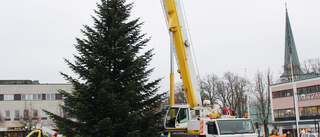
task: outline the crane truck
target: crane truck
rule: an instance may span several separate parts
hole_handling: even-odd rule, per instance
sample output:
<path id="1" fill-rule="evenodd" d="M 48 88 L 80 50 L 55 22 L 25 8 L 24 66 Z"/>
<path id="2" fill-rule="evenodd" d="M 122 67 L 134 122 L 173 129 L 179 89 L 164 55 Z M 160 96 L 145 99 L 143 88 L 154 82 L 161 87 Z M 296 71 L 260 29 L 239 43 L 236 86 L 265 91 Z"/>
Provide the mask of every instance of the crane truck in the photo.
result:
<path id="1" fill-rule="evenodd" d="M 44 127 L 41 125 L 37 125 L 35 130 L 34 130 L 27 135 L 26 137 L 66 137 L 62 135 L 57 133 L 57 132 L 46 127 Z"/>
<path id="2" fill-rule="evenodd" d="M 225 137 L 223 136 L 234 137 L 238 136 L 245 137 L 257 137 L 252 121 L 247 118 L 236 118 L 230 109 L 223 115 L 221 115 L 221 108 L 217 105 L 210 105 L 209 101 L 202 101 L 196 76 L 191 50 L 191 45 L 189 39 L 183 14 L 180 0 L 161 0 L 162 6 L 164 11 L 171 42 L 171 55 L 170 90 L 170 106 L 164 119 L 164 124 L 165 132 L 170 132 L 172 136 L 188 136 Z M 173 56 L 175 56 L 178 68 L 178 73 L 180 73 L 180 78 L 182 79 L 183 87 L 182 89 L 185 93 L 187 104 L 185 105 L 178 105 L 174 104 L 174 83 L 173 60 Z"/>

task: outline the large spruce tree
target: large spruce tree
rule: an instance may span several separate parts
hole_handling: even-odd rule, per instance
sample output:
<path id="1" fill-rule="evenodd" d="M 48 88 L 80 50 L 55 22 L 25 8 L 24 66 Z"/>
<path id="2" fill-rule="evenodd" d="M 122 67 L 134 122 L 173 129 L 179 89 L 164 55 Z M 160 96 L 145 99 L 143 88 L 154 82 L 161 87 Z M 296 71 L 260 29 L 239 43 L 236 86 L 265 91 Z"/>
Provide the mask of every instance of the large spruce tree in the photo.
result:
<path id="1" fill-rule="evenodd" d="M 83 30 L 81 30 L 85 37 L 82 39 L 77 38 L 77 43 L 75 46 L 79 54 L 74 55 L 76 61 L 72 62 L 66 59 L 67 64 L 73 71 L 79 77 L 75 78 L 64 73 L 60 73 L 74 86 L 71 94 L 64 91 L 58 91 L 63 95 L 66 105 L 61 107 L 68 115 L 68 117 L 62 117 L 49 112 L 49 114 L 59 129 L 61 133 L 69 137 L 77 136 L 86 137 L 104 136 L 119 137 L 146 137 L 159 136 L 158 126 L 158 121 L 160 118 L 160 114 L 155 112 L 162 100 L 163 95 L 155 93 L 160 89 L 158 85 L 161 79 L 151 80 L 148 78 L 154 70 L 148 67 L 153 55 L 152 49 L 141 53 L 141 49 L 147 46 L 148 38 L 144 38 L 146 34 L 141 34 L 140 28 L 142 24 L 136 19 L 128 21 L 132 7 L 132 3 L 126 5 L 125 0 L 102 0 L 97 4 L 98 8 L 95 12 L 97 16 L 93 17 L 94 23 L 93 27 L 85 25 Z"/>

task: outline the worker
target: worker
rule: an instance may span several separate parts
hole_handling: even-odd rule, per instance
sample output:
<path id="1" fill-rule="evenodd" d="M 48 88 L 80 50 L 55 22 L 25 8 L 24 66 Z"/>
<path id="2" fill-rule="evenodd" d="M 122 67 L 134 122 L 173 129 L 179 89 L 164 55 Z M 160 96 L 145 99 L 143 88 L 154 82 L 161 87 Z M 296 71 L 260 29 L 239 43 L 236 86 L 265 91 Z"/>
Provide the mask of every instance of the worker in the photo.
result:
<path id="1" fill-rule="evenodd" d="M 283 134 L 279 137 L 286 137 L 286 134 Z"/>
<path id="2" fill-rule="evenodd" d="M 290 131 L 287 131 L 287 137 L 293 137 Z"/>
<path id="3" fill-rule="evenodd" d="M 167 135 L 164 135 L 162 131 L 161 132 L 161 137 L 167 137 Z"/>
<path id="4" fill-rule="evenodd" d="M 279 137 L 279 136 L 276 129 L 272 129 L 272 133 L 271 131 L 270 137 Z"/>

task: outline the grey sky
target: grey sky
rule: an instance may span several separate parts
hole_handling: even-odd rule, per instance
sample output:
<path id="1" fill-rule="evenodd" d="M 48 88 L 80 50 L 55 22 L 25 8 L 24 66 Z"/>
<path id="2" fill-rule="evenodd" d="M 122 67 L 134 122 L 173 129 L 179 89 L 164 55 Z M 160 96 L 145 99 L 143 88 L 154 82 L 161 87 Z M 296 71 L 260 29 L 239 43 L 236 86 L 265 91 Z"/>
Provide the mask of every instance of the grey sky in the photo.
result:
<path id="1" fill-rule="evenodd" d="M 269 67 L 277 79 L 281 73 L 284 59 L 285 5 L 286 1 L 300 62 L 312 58 L 318 58 L 320 46 L 320 15 L 320 0 L 266 0 L 262 1 L 258 0 L 184 0 L 183 2 L 199 70 L 201 77 L 213 73 L 221 77 L 228 71 L 245 77 L 245 67 L 248 79 L 252 79 L 257 70 L 264 71 Z M 0 79 L 25 79 L 38 80 L 42 83 L 66 83 L 58 71 L 62 71 L 68 74 L 73 74 L 62 58 L 73 60 L 72 54 L 77 53 L 74 47 L 76 37 L 82 37 L 80 30 L 83 24 L 91 26 L 93 22 L 90 15 L 94 15 L 93 9 L 96 9 L 96 0 L 57 0 L 51 1 L 37 0 L 17 1 L 12 0 L 0 2 L 0 24 L 1 66 Z M 162 92 L 169 90 L 169 38 L 161 5 L 159 0 L 136 0 L 132 11 L 131 18 L 140 17 L 143 22 L 142 31 L 151 37 L 148 48 L 154 48 L 155 55 L 150 66 L 155 68 L 152 78 L 165 77 L 160 85 Z"/>

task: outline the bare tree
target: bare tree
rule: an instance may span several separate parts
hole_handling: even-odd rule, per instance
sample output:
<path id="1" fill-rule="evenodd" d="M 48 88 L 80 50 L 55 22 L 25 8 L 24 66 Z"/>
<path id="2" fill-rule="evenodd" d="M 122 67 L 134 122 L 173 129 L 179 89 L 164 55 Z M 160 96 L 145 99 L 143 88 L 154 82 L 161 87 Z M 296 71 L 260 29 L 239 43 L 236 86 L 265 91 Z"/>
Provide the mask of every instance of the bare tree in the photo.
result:
<path id="1" fill-rule="evenodd" d="M 177 82 L 176 84 L 175 82 L 174 89 L 174 104 L 186 104 L 186 97 L 184 91 L 182 91 L 183 84 L 181 83 L 183 82 Z M 167 99 L 162 103 L 165 105 L 170 105 L 170 91 L 168 91 L 166 95 Z"/>
<path id="2" fill-rule="evenodd" d="M 253 95 L 255 96 L 256 100 L 256 105 L 259 113 L 257 115 L 258 121 L 260 124 L 261 122 L 264 127 L 265 135 L 268 136 L 268 132 L 267 128 L 269 116 L 271 112 L 270 107 L 271 107 L 270 98 L 270 94 L 269 89 L 270 91 L 270 86 L 273 82 L 272 73 L 271 75 L 270 69 L 268 69 L 265 75 L 261 72 L 257 71 L 256 75 L 254 80 L 255 80 L 253 91 Z"/>
<path id="3" fill-rule="evenodd" d="M 182 91 L 183 84 L 181 83 L 183 82 L 177 82 L 179 83 L 175 83 L 174 90 L 175 94 L 174 92 L 175 98 L 174 96 L 175 100 L 174 102 L 177 104 L 184 104 L 188 103 L 186 101 L 186 97 L 184 91 Z"/>
<path id="4" fill-rule="evenodd" d="M 3 125 L 5 121 L 5 117 L 3 116 L 1 112 L 0 113 L 0 125 Z"/>
<path id="5" fill-rule="evenodd" d="M 246 103 L 247 101 L 245 96 L 244 96 L 247 91 L 248 91 L 247 87 L 249 84 L 248 80 L 247 79 L 234 74 L 230 72 L 226 72 L 224 76 L 225 82 L 225 86 L 227 93 L 226 100 L 227 106 L 237 111 L 237 115 L 240 117 L 244 117 L 244 115 L 246 111 Z"/>
<path id="6" fill-rule="evenodd" d="M 320 72 L 320 58 L 316 58 L 312 59 L 309 59 L 304 61 L 302 64 L 301 70 L 305 73 L 308 74 L 308 73 L 312 73 L 319 74 Z"/>
<path id="7" fill-rule="evenodd" d="M 40 120 L 39 112 L 38 111 L 40 110 L 35 109 L 30 101 L 29 103 L 25 102 L 25 104 L 24 108 L 23 113 L 20 117 L 19 119 L 19 123 L 21 126 L 31 128 L 32 126 L 36 126 L 36 124 L 38 124 Z"/>
<path id="8" fill-rule="evenodd" d="M 218 86 L 219 78 L 214 74 L 210 74 L 212 75 L 207 75 L 206 77 L 201 80 L 200 81 L 200 91 L 202 100 L 207 99 L 205 100 L 210 100 L 211 102 L 211 104 L 213 104 L 217 103 L 216 99 L 218 87 L 216 86 Z"/>
<path id="9" fill-rule="evenodd" d="M 228 72 L 224 74 L 224 78 L 226 82 L 225 81 L 227 94 L 226 98 L 227 102 L 227 103 L 230 108 L 236 109 L 236 100 L 237 96 L 236 91 L 236 82 L 238 78 L 239 77 L 236 77 L 233 73 L 229 72 Z"/>
<path id="10" fill-rule="evenodd" d="M 217 102 L 218 100 L 221 104 L 221 106 L 226 106 L 226 107 L 228 106 L 227 99 L 228 94 L 227 89 L 225 82 L 220 80 L 220 81 L 217 82 Z"/>
<path id="11" fill-rule="evenodd" d="M 247 106 L 246 104 L 247 100 L 246 93 L 248 92 L 248 88 L 249 82 L 246 78 L 240 77 L 238 83 L 236 87 L 237 95 L 237 101 L 236 108 L 238 108 L 237 110 L 238 114 L 236 114 L 240 117 L 244 117 L 245 113 L 246 115 L 247 110 Z"/>

